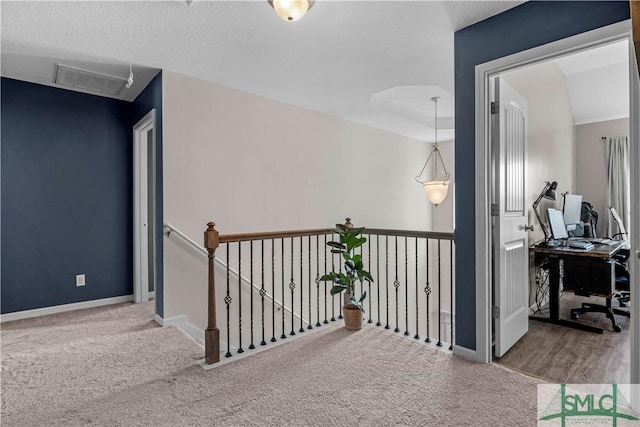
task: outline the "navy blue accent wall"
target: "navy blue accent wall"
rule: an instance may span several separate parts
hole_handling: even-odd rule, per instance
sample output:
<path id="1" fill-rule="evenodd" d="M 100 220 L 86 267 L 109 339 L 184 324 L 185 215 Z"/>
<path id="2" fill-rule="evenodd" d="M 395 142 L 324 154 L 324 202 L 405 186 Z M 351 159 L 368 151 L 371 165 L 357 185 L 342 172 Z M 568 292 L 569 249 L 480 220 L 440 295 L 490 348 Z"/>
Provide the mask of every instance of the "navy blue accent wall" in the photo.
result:
<path id="1" fill-rule="evenodd" d="M 475 235 L 475 66 L 489 61 L 621 21 L 629 19 L 629 1 L 593 1 L 541 2 L 531 1 L 481 22 L 456 32 L 454 37 L 455 49 L 455 128 L 456 142 L 455 159 L 456 181 L 456 201 L 455 205 L 456 227 L 455 233 L 456 247 L 456 343 L 470 349 L 476 350 Z"/>
<path id="2" fill-rule="evenodd" d="M 84 301 L 132 294 L 133 265 L 132 260 L 132 107 L 130 103 L 3 78 L 1 84 L 1 199 L 2 233 L 1 312 L 6 313 Z M 86 274 L 86 287 L 76 287 L 75 274 Z"/>
<path id="3" fill-rule="evenodd" d="M 133 104 L 133 125 L 141 119 L 150 111 L 155 108 L 156 110 L 156 144 L 155 148 L 156 156 L 156 163 L 155 167 L 156 179 L 156 202 L 155 206 L 156 230 L 156 277 L 155 290 L 156 312 L 159 316 L 163 317 L 163 194 L 162 153 L 162 73 L 161 71 L 135 100 Z"/>

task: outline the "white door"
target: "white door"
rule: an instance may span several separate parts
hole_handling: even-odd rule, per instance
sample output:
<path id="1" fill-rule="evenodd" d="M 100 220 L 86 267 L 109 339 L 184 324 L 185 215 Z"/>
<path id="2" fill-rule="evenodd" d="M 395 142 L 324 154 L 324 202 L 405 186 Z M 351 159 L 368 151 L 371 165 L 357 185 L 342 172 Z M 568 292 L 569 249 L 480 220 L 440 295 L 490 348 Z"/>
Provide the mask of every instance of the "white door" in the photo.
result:
<path id="1" fill-rule="evenodd" d="M 494 302 L 496 306 L 495 315 L 495 355 L 500 358 L 528 331 L 528 299 L 529 295 L 528 272 L 528 246 L 526 189 L 527 143 L 527 104 L 523 97 L 512 88 L 503 80 L 495 78 L 495 98 L 498 102 L 492 130 L 495 178 L 494 199 L 494 233 L 496 245 L 494 256 Z"/>
<path id="2" fill-rule="evenodd" d="M 153 175 L 155 110 L 152 110 L 133 127 L 134 157 L 134 299 L 136 303 L 148 301 L 154 294 L 155 265 L 154 248 L 154 231 L 155 227 L 154 214 L 154 180 Z"/>
<path id="3" fill-rule="evenodd" d="M 634 45 L 629 37 L 629 65 L 630 87 L 630 127 L 631 145 L 630 149 L 631 157 L 631 214 L 630 241 L 632 253 L 631 259 L 631 278 L 630 287 L 632 299 L 632 319 L 636 319 L 631 326 L 631 374 L 630 383 L 640 385 L 640 330 L 637 326 L 638 313 L 637 309 L 640 305 L 640 187 L 634 183 L 640 182 L 640 147 L 638 143 L 640 139 L 640 120 L 638 116 L 640 112 L 640 81 Z M 637 411 L 640 407 L 640 390 L 635 386 L 632 390 L 632 405 Z"/>

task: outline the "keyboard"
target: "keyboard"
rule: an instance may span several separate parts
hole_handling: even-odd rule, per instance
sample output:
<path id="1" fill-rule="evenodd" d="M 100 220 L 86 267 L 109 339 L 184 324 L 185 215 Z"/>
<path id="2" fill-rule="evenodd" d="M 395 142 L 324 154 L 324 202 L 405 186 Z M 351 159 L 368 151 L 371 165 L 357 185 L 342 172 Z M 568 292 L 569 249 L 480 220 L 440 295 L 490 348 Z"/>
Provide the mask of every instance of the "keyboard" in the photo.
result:
<path id="1" fill-rule="evenodd" d="M 575 240 L 577 241 L 570 241 L 568 247 L 576 249 L 589 250 L 594 248 L 594 246 L 591 242 L 587 241 L 579 240 Z"/>

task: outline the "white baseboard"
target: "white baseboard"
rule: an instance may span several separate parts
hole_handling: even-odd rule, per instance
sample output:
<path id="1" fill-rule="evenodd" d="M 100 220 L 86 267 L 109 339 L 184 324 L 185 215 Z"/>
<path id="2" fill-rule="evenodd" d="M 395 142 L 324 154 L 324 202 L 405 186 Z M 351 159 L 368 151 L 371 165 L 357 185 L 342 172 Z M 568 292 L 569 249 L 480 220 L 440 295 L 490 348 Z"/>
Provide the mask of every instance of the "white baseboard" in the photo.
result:
<path id="1" fill-rule="evenodd" d="M 199 329 L 187 322 L 187 319 L 186 315 L 179 315 L 164 319 L 156 314 L 154 320 L 160 325 L 164 327 L 172 326 L 176 326 L 192 338 L 197 341 L 204 341 L 204 330 Z"/>
<path id="2" fill-rule="evenodd" d="M 477 356 L 478 358 L 477 352 L 476 350 L 472 350 L 462 346 L 458 345 L 454 345 L 453 348 L 453 354 L 459 356 L 460 356 L 473 361 L 477 361 Z"/>
<path id="3" fill-rule="evenodd" d="M 186 315 L 180 315 L 167 318 L 163 318 L 156 314 L 154 319 L 159 325 L 164 326 L 176 326 L 182 323 L 186 323 Z"/>
<path id="4" fill-rule="evenodd" d="M 0 315 L 0 323 L 53 314 L 71 311 L 75 310 L 91 308 L 127 302 L 131 302 L 135 299 L 133 295 L 124 295 L 126 296 L 121 296 L 81 302 L 28 310 L 10 313 Z"/>
<path id="5" fill-rule="evenodd" d="M 182 330 L 188 335 L 197 341 L 204 342 L 204 331 L 195 327 L 187 322 L 183 322 L 183 323 L 176 325 L 176 326 Z"/>

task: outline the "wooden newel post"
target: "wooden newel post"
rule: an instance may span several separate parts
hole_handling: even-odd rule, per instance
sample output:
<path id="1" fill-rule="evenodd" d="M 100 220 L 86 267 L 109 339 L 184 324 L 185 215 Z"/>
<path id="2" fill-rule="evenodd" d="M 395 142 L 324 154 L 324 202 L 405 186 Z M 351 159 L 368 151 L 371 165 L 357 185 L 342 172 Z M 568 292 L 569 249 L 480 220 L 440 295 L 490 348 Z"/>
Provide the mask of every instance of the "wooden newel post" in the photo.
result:
<path id="1" fill-rule="evenodd" d="M 204 233 L 204 245 L 208 252 L 208 323 L 205 332 L 205 361 L 209 364 L 217 363 L 220 359 L 220 336 L 216 321 L 216 308 L 215 275 L 214 264 L 215 252 L 219 244 L 219 234 L 215 227 L 215 222 L 209 222 L 207 230 Z"/>
<path id="2" fill-rule="evenodd" d="M 347 229 L 351 229 L 353 228 L 353 224 L 351 222 L 351 218 L 347 217 L 344 224 Z"/>

